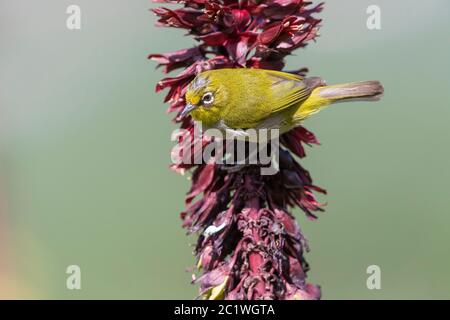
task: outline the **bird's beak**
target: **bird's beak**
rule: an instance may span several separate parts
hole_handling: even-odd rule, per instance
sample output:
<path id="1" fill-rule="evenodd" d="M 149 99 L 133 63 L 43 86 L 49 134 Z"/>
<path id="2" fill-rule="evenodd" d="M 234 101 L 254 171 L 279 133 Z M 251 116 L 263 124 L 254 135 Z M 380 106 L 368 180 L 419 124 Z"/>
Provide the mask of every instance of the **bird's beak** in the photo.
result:
<path id="1" fill-rule="evenodd" d="M 188 102 L 180 114 L 181 119 L 182 118 L 189 114 L 190 112 L 196 108 L 196 106 L 192 104 L 189 104 Z"/>

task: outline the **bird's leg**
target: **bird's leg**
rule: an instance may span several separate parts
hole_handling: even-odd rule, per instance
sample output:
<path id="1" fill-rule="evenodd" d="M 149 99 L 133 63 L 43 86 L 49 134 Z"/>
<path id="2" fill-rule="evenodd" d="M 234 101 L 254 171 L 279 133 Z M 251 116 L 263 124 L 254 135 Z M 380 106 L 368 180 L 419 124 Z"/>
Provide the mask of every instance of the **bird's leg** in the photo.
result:
<path id="1" fill-rule="evenodd" d="M 243 153 L 242 152 L 242 151 L 239 147 L 240 144 L 238 142 L 238 149 L 236 153 L 235 143 L 236 139 L 226 139 L 225 142 L 225 154 L 222 160 L 223 165 L 221 169 L 232 173 L 240 171 L 242 169 L 248 165 L 247 162 L 247 158 L 246 158 L 242 161 L 236 160 L 235 156 Z M 231 164 L 230 162 L 230 158 L 233 158 L 231 159 Z M 244 151 L 245 153 L 245 149 L 244 147 Z M 227 137 L 229 137 L 228 134 Z"/>
<path id="2" fill-rule="evenodd" d="M 231 172 L 237 172 L 249 165 L 256 164 L 258 163 L 257 158 L 258 160 L 258 147 L 257 149 L 258 144 L 249 141 L 241 140 L 237 142 L 237 150 L 235 150 L 234 144 L 236 140 L 226 140 L 226 147 L 225 147 L 228 151 L 224 157 L 224 165 L 221 169 Z M 234 164 L 227 165 L 227 161 L 231 156 L 233 157 Z M 241 158 L 242 155 L 246 157 L 242 161 Z M 230 155 L 230 149 L 233 154 L 233 155 Z M 247 155 L 247 145 L 249 152 Z M 235 156 L 238 156 L 236 161 Z M 256 147 L 251 148 L 252 145 Z"/>
<path id="3" fill-rule="evenodd" d="M 233 173 L 238 172 L 247 166 L 247 164 L 241 164 L 239 165 L 229 165 L 231 166 L 223 165 L 221 168 L 221 169 L 230 173 Z"/>

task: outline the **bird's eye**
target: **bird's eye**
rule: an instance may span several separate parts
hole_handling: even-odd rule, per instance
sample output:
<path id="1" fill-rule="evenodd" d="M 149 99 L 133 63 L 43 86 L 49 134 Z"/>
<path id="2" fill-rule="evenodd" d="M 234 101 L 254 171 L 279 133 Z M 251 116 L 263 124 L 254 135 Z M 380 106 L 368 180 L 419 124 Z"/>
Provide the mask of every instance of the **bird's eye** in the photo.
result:
<path id="1" fill-rule="evenodd" d="M 214 97 L 212 93 L 210 92 L 208 92 L 204 94 L 202 98 L 202 103 L 206 105 L 209 105 L 213 103 L 214 99 Z"/>

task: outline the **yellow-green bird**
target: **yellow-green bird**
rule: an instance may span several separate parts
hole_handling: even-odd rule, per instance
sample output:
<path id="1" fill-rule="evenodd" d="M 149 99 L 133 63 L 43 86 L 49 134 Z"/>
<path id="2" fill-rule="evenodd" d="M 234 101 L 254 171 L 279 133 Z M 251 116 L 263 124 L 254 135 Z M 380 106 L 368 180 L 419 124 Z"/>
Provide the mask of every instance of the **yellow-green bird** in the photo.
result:
<path id="1" fill-rule="evenodd" d="M 185 97 L 187 104 L 179 116 L 183 117 L 190 114 L 195 121 L 201 122 L 204 128 L 214 128 L 240 135 L 247 129 L 279 129 L 282 134 L 297 126 L 305 119 L 333 103 L 358 100 L 373 101 L 379 100 L 383 92 L 383 88 L 379 81 L 365 81 L 327 86 L 320 77 L 303 78 L 294 74 L 270 70 L 241 68 L 239 69 L 221 69 L 206 71 L 197 75 L 189 85 Z"/>

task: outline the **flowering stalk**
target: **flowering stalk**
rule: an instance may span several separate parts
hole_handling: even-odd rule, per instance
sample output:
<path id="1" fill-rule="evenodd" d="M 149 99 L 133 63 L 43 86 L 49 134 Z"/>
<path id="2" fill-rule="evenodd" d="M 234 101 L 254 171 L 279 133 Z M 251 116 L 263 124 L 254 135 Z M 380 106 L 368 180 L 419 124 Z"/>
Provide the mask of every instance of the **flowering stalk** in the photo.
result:
<path id="1" fill-rule="evenodd" d="M 281 136 L 281 142 L 278 174 L 268 176 L 261 175 L 258 165 L 247 166 L 237 171 L 224 170 L 222 166 L 212 163 L 171 165 L 174 170 L 181 173 L 192 169 L 192 186 L 186 197 L 186 209 L 181 214 L 183 225 L 191 233 L 200 232 L 195 251 L 203 274 L 194 281 L 200 284 L 200 296 L 207 299 L 320 299 L 320 287 L 306 283 L 307 263 L 304 258 L 304 253 L 308 248 L 307 242 L 289 210 L 295 206 L 300 207 L 310 219 L 317 219 L 313 212 L 322 210 L 313 192 L 326 192 L 313 185 L 310 175 L 295 159 L 305 157 L 304 145 L 319 144 L 314 135 L 303 127 L 298 127 Z M 206 70 L 224 68 L 259 68 L 281 70 L 284 66 L 284 58 L 317 37 L 320 20 L 312 16 L 322 10 L 322 4 L 314 5 L 310 2 L 301 0 L 222 0 L 218 1 L 196 0 L 157 0 L 164 3 L 183 4 L 182 8 L 172 9 L 162 7 L 152 10 L 159 17 L 158 25 L 185 29 L 200 43 L 195 47 L 165 54 L 151 54 L 149 58 L 157 61 L 166 73 L 178 69 L 183 69 L 177 76 L 165 78 L 157 84 L 156 91 L 170 89 L 164 101 L 170 104 L 168 111 L 179 114 L 185 105 L 184 96 L 187 86 L 196 74 Z M 179 138 L 180 145 L 188 152 L 196 142 L 206 145 L 212 141 L 206 137 L 201 137 L 201 142 L 191 138 L 195 127 L 190 117 L 181 119 L 177 116 L 174 120 L 184 129 Z M 299 69 L 296 73 L 304 74 L 307 69 Z"/>

